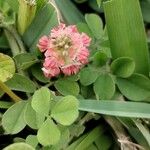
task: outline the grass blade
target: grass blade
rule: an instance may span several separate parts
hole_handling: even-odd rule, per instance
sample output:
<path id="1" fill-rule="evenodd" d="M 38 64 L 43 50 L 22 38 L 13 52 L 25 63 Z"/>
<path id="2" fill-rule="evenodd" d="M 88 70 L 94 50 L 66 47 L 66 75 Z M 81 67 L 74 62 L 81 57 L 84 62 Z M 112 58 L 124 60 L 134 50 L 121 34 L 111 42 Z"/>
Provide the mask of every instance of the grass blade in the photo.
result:
<path id="1" fill-rule="evenodd" d="M 104 10 L 105 14 L 108 33 L 109 38 L 111 47 L 111 52 L 114 60 L 115 58 L 126 56 L 130 57 L 134 59 L 136 65 L 135 72 L 140 73 L 147 75 L 148 75 L 150 66 L 150 62 L 149 58 L 148 47 L 146 40 L 146 36 L 141 12 L 139 2 L 138 0 L 111 0 L 104 3 Z"/>
<path id="2" fill-rule="evenodd" d="M 127 117 L 140 118 L 150 118 L 150 104 L 146 103 L 134 102 L 128 102 L 122 101 L 124 102 L 112 100 L 99 100 L 101 101 L 94 100 L 80 100 L 79 110 L 83 111 L 87 111 L 96 113 L 108 115 L 115 116 Z"/>

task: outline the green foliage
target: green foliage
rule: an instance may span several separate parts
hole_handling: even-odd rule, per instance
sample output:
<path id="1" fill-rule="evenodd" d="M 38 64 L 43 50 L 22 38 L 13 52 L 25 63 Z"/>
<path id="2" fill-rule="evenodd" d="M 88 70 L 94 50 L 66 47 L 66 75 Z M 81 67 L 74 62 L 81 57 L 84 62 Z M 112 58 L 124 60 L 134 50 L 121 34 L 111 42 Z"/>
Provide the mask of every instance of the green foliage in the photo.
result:
<path id="1" fill-rule="evenodd" d="M 78 100 L 73 96 L 67 96 L 63 98 L 56 103 L 53 108 L 51 112 L 51 117 L 57 121 L 59 123 L 63 125 L 71 125 L 78 116 L 79 115 L 78 112 L 79 114 L 78 109 Z"/>
<path id="2" fill-rule="evenodd" d="M 119 77 L 126 78 L 132 75 L 134 71 L 135 67 L 135 64 L 133 59 L 126 57 L 121 57 L 113 61 L 111 65 L 111 69 L 113 73 L 114 74 Z"/>
<path id="3" fill-rule="evenodd" d="M 39 130 L 38 131 L 37 136 L 38 140 L 41 144 L 45 146 L 49 145 L 53 145 L 57 144 L 58 140 L 59 142 L 60 136 L 60 132 L 56 125 L 53 121 L 54 120 L 48 119 L 43 123 L 43 124 Z"/>
<path id="4" fill-rule="evenodd" d="M 96 95 L 97 99 L 111 99 L 113 96 L 115 92 L 115 84 L 114 80 L 111 75 L 107 74 L 104 74 L 100 75 L 97 79 L 94 84 L 94 91 Z"/>
<path id="5" fill-rule="evenodd" d="M 100 101 L 90 100 L 85 100 L 87 101 L 81 100 L 79 104 L 79 110 L 92 112 L 102 114 L 114 116 L 128 117 L 141 118 L 150 118 L 150 108 L 149 110 L 150 104 L 137 102 L 124 102 L 112 100 L 102 100 L 99 102 Z"/>
<path id="6" fill-rule="evenodd" d="M 7 133 L 14 134 L 15 134 L 21 131 L 26 125 L 25 121 L 24 120 L 24 110 L 26 106 L 27 103 L 23 101 L 21 102 L 19 102 L 15 104 L 8 109 L 3 116 L 2 121 L 2 125 L 4 129 L 5 129 Z"/>
<path id="7" fill-rule="evenodd" d="M 45 118 L 44 114 L 37 113 L 33 108 L 31 105 L 31 101 L 30 103 L 29 101 L 25 109 L 24 115 L 24 119 L 27 125 L 33 129 L 39 129 L 40 127 L 43 123 L 45 119 Z M 43 108 L 42 106 L 41 110 Z"/>
<path id="8" fill-rule="evenodd" d="M 55 2 L 57 6 L 61 12 L 66 23 L 67 22 L 69 24 L 76 24 L 80 22 L 84 22 L 84 18 L 82 14 L 75 6 L 70 0 L 61 0 L 61 1 L 59 0 L 55 0 Z"/>
<path id="9" fill-rule="evenodd" d="M 99 76 L 99 72 L 98 71 L 93 69 L 89 67 L 85 68 L 83 68 L 80 73 L 80 81 L 82 85 L 87 86 L 95 82 L 98 76 Z"/>
<path id="10" fill-rule="evenodd" d="M 22 143 L 16 143 L 12 144 L 2 150 L 21 150 L 19 149 L 24 150 L 34 150 L 34 148 L 28 144 Z"/>
<path id="11" fill-rule="evenodd" d="M 60 78 L 62 79 L 57 80 L 54 86 L 55 86 L 56 89 L 63 95 L 72 95 L 77 96 L 79 93 L 79 86 L 77 82 L 68 80 L 69 79 Z"/>
<path id="12" fill-rule="evenodd" d="M 38 62 L 38 60 L 36 56 L 29 53 L 23 53 L 16 55 L 14 58 L 16 62 L 17 68 L 23 70 L 27 69 L 33 65 Z"/>
<path id="13" fill-rule="evenodd" d="M 62 149 L 71 150 L 80 150 L 84 149 L 89 150 L 126 149 L 150 149 L 150 135 L 149 131 L 150 123 L 150 106 L 149 102 L 150 94 L 150 80 L 148 76 L 149 70 L 149 56 L 141 13 L 138 0 L 57 0 L 48 2 L 48 0 L 36 0 L 28 3 L 23 0 L 0 0 L 0 81 L 0 112 L 0 133 L 2 137 L 4 136 L 9 139 L 0 143 L 1 146 L 10 144 L 9 138 L 14 142 L 18 142 L 3 149 L 7 150 L 12 149 L 29 149 L 58 150 Z M 77 26 L 78 31 L 82 34 L 85 33 L 91 38 L 91 43 L 88 49 L 90 53 L 88 64 L 82 67 L 79 73 L 74 75 L 68 76 L 61 75 L 49 78 L 45 77 L 42 70 L 44 60 L 43 59 L 44 53 L 42 54 L 37 48 L 37 44 L 40 38 L 44 35 L 49 35 L 52 29 L 57 26 L 60 22 Z M 142 10 L 146 27 L 146 33 L 149 34 L 149 28 L 147 22 L 149 22 L 149 4 L 150 0 L 140 0 Z M 105 15 L 106 25 L 103 17 Z M 85 12 L 91 12 L 84 15 Z M 21 102 L 14 103 L 19 100 Z M 15 71 L 15 64 L 17 69 Z"/>
<path id="14" fill-rule="evenodd" d="M 41 64 L 37 64 L 35 65 L 31 68 L 32 75 L 37 79 L 37 80 L 41 82 L 46 83 L 50 82 L 50 80 L 44 76 L 43 71 L 42 73 L 41 66 L 42 68 Z"/>
<path id="15" fill-rule="evenodd" d="M 37 144 L 38 146 L 38 141 L 36 136 L 34 135 L 29 135 L 28 137 L 27 135 L 26 142 L 26 143 L 30 145 L 35 148 L 36 148 Z"/>
<path id="16" fill-rule="evenodd" d="M 46 6 L 39 10 L 37 14 L 32 22 L 30 26 L 26 31 L 23 36 L 23 39 L 27 46 L 32 50 L 34 50 L 35 49 L 37 44 L 40 37 L 46 34 L 46 35 L 49 34 L 50 30 L 55 26 L 59 24 L 58 23 L 57 13 L 53 6 L 52 5 L 48 3 L 47 5 L 46 3 Z M 36 29 L 35 27 L 36 25 Z M 37 32 L 38 31 L 40 32 Z"/>
<path id="17" fill-rule="evenodd" d="M 131 100 L 138 101 L 142 101 L 148 99 L 150 96 L 150 82 L 149 78 L 145 77 L 144 75 L 138 74 L 133 74 L 132 76 L 126 79 L 118 78 L 117 79 L 117 85 L 124 96 Z"/>
<path id="18" fill-rule="evenodd" d="M 28 78 L 25 76 L 18 74 L 14 74 L 14 75 L 11 79 L 6 82 L 6 85 L 12 89 L 13 90 L 32 93 L 36 90 L 36 87 L 33 81 L 32 81 Z"/>
<path id="19" fill-rule="evenodd" d="M 93 34 L 96 39 L 100 39 L 102 35 L 103 31 L 103 25 L 102 21 L 98 15 L 94 14 L 86 14 L 85 17 L 85 19 L 89 27 Z"/>
<path id="20" fill-rule="evenodd" d="M 0 54 L 0 80 L 3 82 L 7 81 L 10 77 L 11 79 L 14 74 L 15 72 L 15 65 L 13 59 L 7 55 L 5 55 L 1 53 Z"/>
<path id="21" fill-rule="evenodd" d="M 138 73 L 144 74 L 148 76 L 150 65 L 150 60 L 149 56 L 148 47 L 146 41 L 145 31 L 140 8 L 139 1 L 135 0 L 113 0 L 109 1 L 104 2 L 104 10 L 106 21 L 108 34 L 110 42 L 112 56 L 114 60 L 115 59 L 121 57 L 132 57 L 135 62 L 135 72 Z M 130 12 L 132 12 L 132 16 L 131 14 Z"/>
<path id="22" fill-rule="evenodd" d="M 49 89 L 48 89 L 45 87 L 44 87 L 40 89 L 35 92 L 32 98 L 32 100 L 31 104 L 33 109 L 38 113 L 42 114 L 46 116 L 48 116 L 50 109 L 50 101 L 51 97 Z"/>

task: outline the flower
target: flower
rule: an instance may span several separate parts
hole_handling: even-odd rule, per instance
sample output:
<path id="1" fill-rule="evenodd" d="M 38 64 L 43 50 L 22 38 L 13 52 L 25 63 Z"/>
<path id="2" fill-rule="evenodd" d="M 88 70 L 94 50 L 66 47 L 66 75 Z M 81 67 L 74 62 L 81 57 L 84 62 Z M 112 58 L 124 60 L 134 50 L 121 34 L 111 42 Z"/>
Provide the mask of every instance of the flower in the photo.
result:
<path id="1" fill-rule="evenodd" d="M 53 29 L 52 28 L 50 35 L 48 36 L 44 36 L 40 38 L 38 45 L 37 45 L 41 52 L 44 52 L 45 58 L 42 69 L 46 77 L 54 77 L 58 75 L 62 72 L 63 74 L 68 75 L 76 74 L 84 65 L 88 63 L 89 49 L 88 51 L 89 44 L 90 46 L 91 39 L 89 36 L 84 33 L 79 33 L 75 25 L 71 25 L 67 27 L 66 26 L 65 24 L 61 24 Z"/>

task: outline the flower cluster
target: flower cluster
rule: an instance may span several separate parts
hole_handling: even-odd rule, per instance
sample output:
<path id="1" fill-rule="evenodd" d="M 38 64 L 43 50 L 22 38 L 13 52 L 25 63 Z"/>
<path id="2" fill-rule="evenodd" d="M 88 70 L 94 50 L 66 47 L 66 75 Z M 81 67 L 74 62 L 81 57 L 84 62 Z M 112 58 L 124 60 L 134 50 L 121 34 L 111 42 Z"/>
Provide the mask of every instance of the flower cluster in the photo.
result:
<path id="1" fill-rule="evenodd" d="M 37 45 L 41 52 L 44 52 L 45 58 L 42 69 L 46 77 L 54 77 L 58 75 L 62 72 L 64 74 L 70 76 L 68 75 L 76 74 L 83 66 L 84 65 L 88 63 L 89 50 L 87 48 L 90 44 L 91 39 L 84 33 L 79 33 L 75 25 L 71 25 L 67 27 L 66 28 L 65 24 L 60 24 L 59 26 L 53 29 L 52 30 L 49 36 L 44 36 L 40 38 L 38 45 Z"/>

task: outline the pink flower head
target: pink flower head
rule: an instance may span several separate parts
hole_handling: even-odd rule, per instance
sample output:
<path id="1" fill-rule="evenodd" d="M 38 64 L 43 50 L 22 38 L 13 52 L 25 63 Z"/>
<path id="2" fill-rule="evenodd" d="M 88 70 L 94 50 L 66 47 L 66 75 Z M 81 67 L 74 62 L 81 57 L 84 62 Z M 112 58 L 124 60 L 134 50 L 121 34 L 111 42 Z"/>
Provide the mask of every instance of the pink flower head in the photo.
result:
<path id="1" fill-rule="evenodd" d="M 80 34 L 77 29 L 75 25 L 71 25 L 67 27 L 66 26 L 65 24 L 60 24 L 59 26 L 53 29 L 52 30 L 49 36 L 50 37 L 45 36 L 41 37 L 37 46 L 40 50 L 40 51 L 45 53 L 45 58 L 42 69 L 46 77 L 53 77 L 58 75 L 62 72 L 63 74 L 68 75 L 76 74 L 84 65 L 88 63 L 88 59 L 89 53 L 88 46 L 90 45 L 91 39 L 84 33 Z"/>

